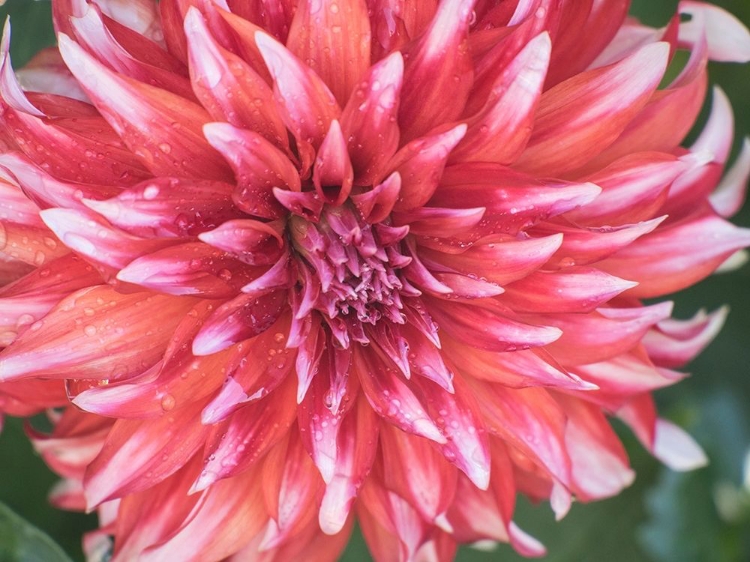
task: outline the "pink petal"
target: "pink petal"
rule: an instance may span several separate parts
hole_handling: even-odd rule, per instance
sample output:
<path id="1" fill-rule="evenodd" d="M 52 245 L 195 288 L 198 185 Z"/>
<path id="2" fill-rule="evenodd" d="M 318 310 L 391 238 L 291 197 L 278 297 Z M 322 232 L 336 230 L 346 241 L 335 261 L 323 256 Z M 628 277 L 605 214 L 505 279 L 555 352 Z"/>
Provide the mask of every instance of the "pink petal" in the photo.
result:
<path id="1" fill-rule="evenodd" d="M 513 319 L 513 313 L 492 299 L 483 299 L 468 303 L 454 302 L 428 297 L 424 300 L 433 319 L 452 337 L 473 347 L 490 351 L 511 351 L 547 345 L 561 337 L 561 331 L 554 327 L 525 324 Z"/>
<path id="2" fill-rule="evenodd" d="M 147 237 L 156 237 L 193 236 L 215 227 L 226 220 L 241 216 L 231 201 L 233 186 L 222 182 L 171 178 L 154 178 L 120 192 L 117 196 L 107 200 L 96 200 L 84 198 L 82 202 L 115 225 L 131 233 Z"/>
<path id="3" fill-rule="evenodd" d="M 8 152 L 0 156 L 0 166 L 9 171 L 23 189 L 27 197 L 43 208 L 53 207 L 82 208 L 82 199 L 94 199 L 114 197 L 121 190 L 113 186 L 101 186 L 82 183 L 70 183 L 57 180 L 38 167 L 24 155 L 16 152 Z"/>
<path id="4" fill-rule="evenodd" d="M 703 310 L 699 311 L 692 319 L 686 320 L 668 319 L 660 322 L 644 336 L 643 343 L 646 347 L 649 357 L 656 363 L 661 366 L 673 368 L 683 366 L 697 356 L 716 336 L 723 326 L 729 311 L 727 307 L 721 307 L 714 312 L 708 314 Z"/>
<path id="5" fill-rule="evenodd" d="M 213 230 L 199 234 L 199 239 L 212 246 L 233 254 L 240 260 L 250 265 L 270 265 L 281 257 L 284 241 L 282 237 L 285 222 L 278 221 L 269 223 L 246 219 L 239 219 L 223 222 Z"/>
<path id="6" fill-rule="evenodd" d="M 627 289 L 634 287 L 636 283 L 617 278 L 593 268 L 583 267 L 570 267 L 554 272 L 537 271 L 506 286 L 504 295 L 499 301 L 519 312 L 537 312 L 541 313 L 568 312 L 572 313 L 589 312 L 610 300 Z"/>
<path id="7" fill-rule="evenodd" d="M 595 226 L 604 224 L 614 226 L 637 223 L 654 217 L 662 207 L 670 191 L 670 185 L 687 169 L 687 163 L 671 155 L 651 152 L 632 154 L 619 159 L 587 179 L 602 188 L 601 194 L 593 201 L 578 209 L 573 210 L 565 215 L 572 221 L 578 224 Z"/>
<path id="8" fill-rule="evenodd" d="M 337 435 L 336 454 L 332 478 L 326 484 L 326 488 L 321 502 L 318 520 L 322 531 L 327 534 L 336 534 L 344 527 L 353 503 L 372 465 L 378 450 L 378 442 L 377 437 L 379 428 L 378 417 L 360 395 L 357 403 L 342 421 L 342 425 Z"/>
<path id="9" fill-rule="evenodd" d="M 381 183 L 377 185 L 370 190 L 362 193 L 350 196 L 352 201 L 364 219 L 372 224 L 381 222 L 390 215 L 399 197 L 401 186 L 401 178 L 398 172 L 394 172 Z"/>
<path id="10" fill-rule="evenodd" d="M 534 116 L 541 94 L 550 56 L 551 46 L 549 33 L 542 33 L 527 44 L 524 48 L 502 72 L 495 81 L 483 108 L 469 119 L 467 133 L 451 155 L 451 161 L 456 162 L 478 161 L 510 164 L 520 155 L 530 138 Z"/>
<path id="11" fill-rule="evenodd" d="M 514 237 L 498 236 L 491 236 L 479 240 L 464 252 L 447 254 L 439 251 L 439 241 L 436 249 L 419 247 L 419 255 L 423 262 L 433 271 L 455 271 L 476 276 L 502 286 L 527 276 L 542 267 L 558 249 L 563 241 L 563 236 L 558 234 L 540 238 L 532 238 L 518 239 Z"/>
<path id="12" fill-rule="evenodd" d="M 202 557 L 213 560 L 221 560 L 242 548 L 256 534 L 260 531 L 267 520 L 267 515 L 262 506 L 261 480 L 257 470 L 249 470 L 229 480 L 218 482 L 203 493 L 195 509 L 186 517 L 181 526 L 157 544 L 150 547 L 138 557 L 145 562 L 155 562 L 163 560 L 195 560 L 197 552 Z"/>
<path id="13" fill-rule="evenodd" d="M 230 172 L 221 158 L 208 144 L 201 133 L 201 126 L 210 119 L 208 114 L 200 107 L 172 93 L 137 82 L 106 69 L 66 36 L 59 37 L 60 50 L 66 63 L 104 117 L 149 170 L 156 175 L 166 176 L 172 175 L 202 179 L 225 180 L 231 178 Z"/>
<path id="14" fill-rule="evenodd" d="M 205 323 L 193 341 L 193 353 L 198 356 L 207 355 L 220 351 L 238 342 L 262 333 L 271 327 L 279 317 L 284 306 L 284 293 L 276 291 L 260 297 L 246 294 L 241 294 L 218 308 Z"/>
<path id="15" fill-rule="evenodd" d="M 566 420 L 564 413 L 547 391 L 539 388 L 509 389 L 500 384 L 490 384 L 471 381 L 483 418 L 489 432 L 499 437 L 518 449 L 546 469 L 550 474 L 567 486 L 570 481 L 571 475 L 571 464 L 565 442 Z"/>
<path id="16" fill-rule="evenodd" d="M 5 285 L 0 290 L 0 345 L 8 346 L 18 333 L 24 331 L 47 314 L 57 303 L 71 293 L 101 283 L 101 278 L 91 266 L 74 254 L 67 254 L 40 267 L 13 283 Z"/>
<path id="17" fill-rule="evenodd" d="M 280 385 L 287 379 L 295 365 L 294 353 L 283 346 L 289 329 L 289 317 L 282 317 L 270 329 L 249 341 L 240 343 L 233 352 L 234 357 L 225 366 L 224 385 L 209 402 L 202 413 L 203 424 L 213 424 L 221 421 L 244 404 L 261 400 Z"/>
<path id="18" fill-rule="evenodd" d="M 155 61 L 156 65 L 143 62 L 132 56 L 117 40 L 106 26 L 100 11 L 90 4 L 81 17 L 71 17 L 71 24 L 74 35 L 79 45 L 106 67 L 113 71 L 143 83 L 149 84 L 188 99 L 194 99 L 189 80 L 183 76 L 171 71 L 167 66 L 158 65 L 164 61 Z M 157 51 L 162 49 L 154 45 Z"/>
<path id="19" fill-rule="evenodd" d="M 238 290 L 250 281 L 262 274 L 261 268 L 250 268 L 222 251 L 201 242 L 191 242 L 160 250 L 140 257 L 131 262 L 117 274 L 117 279 L 156 291 L 174 295 L 193 295 L 208 298 L 227 298 L 235 296 Z"/>
<path id="20" fill-rule="evenodd" d="M 588 314 L 544 314 L 533 317 L 539 321 L 558 327 L 562 332 L 560 338 L 548 346 L 547 350 L 564 365 L 589 364 L 612 358 L 632 348 L 639 343 L 643 336 L 652 326 L 670 316 L 673 303 L 664 302 L 658 304 L 633 308 L 600 308 Z"/>
<path id="21" fill-rule="evenodd" d="M 561 402 L 568 419 L 565 432 L 566 447 L 571 460 L 572 489 L 581 501 L 588 501 L 610 497 L 617 494 L 633 482 L 635 475 L 628 465 L 627 455 L 617 436 L 599 409 L 580 400 L 558 395 L 557 400 Z"/>
<path id="22" fill-rule="evenodd" d="M 107 273 L 117 272 L 139 256 L 173 245 L 178 241 L 174 239 L 149 239 L 131 235 L 110 225 L 93 212 L 59 208 L 43 210 L 40 214 L 47 225 L 62 243 Z"/>
<path id="23" fill-rule="evenodd" d="M 719 265 L 736 251 L 750 245 L 750 231 L 736 227 L 711 213 L 698 213 L 694 216 L 661 228 L 626 247 L 600 264 L 600 268 L 614 275 L 637 281 L 639 285 L 627 293 L 637 297 L 656 297 L 673 292 L 694 284 L 713 272 Z M 685 240 L 691 240 L 691 252 L 675 250 L 677 244 L 682 249 Z"/>
<path id="24" fill-rule="evenodd" d="M 356 87 L 341 115 L 340 121 L 346 138 L 354 172 L 355 180 L 358 185 L 368 185 L 377 179 L 384 166 L 396 152 L 399 142 L 399 129 L 396 121 L 403 75 L 403 58 L 399 52 L 394 52 L 371 67 L 363 79 Z M 369 141 L 374 138 L 378 138 L 377 144 Z"/>
<path id="25" fill-rule="evenodd" d="M 524 388 L 534 386 L 556 387 L 572 390 L 591 390 L 597 388 L 596 385 L 583 381 L 575 374 L 568 372 L 545 352 L 530 350 L 520 350 L 512 353 L 485 351 L 459 343 L 449 338 L 445 338 L 444 352 L 445 358 L 461 372 L 475 379 L 499 383 L 510 388 Z M 465 359 L 471 353 L 471 360 Z"/>
<path id="26" fill-rule="evenodd" d="M 542 180 L 516 172 L 506 167 L 495 164 L 477 162 L 452 166 L 446 168 L 430 204 L 442 207 L 459 209 L 485 207 L 484 220 L 498 231 L 513 234 L 542 220 L 562 214 L 593 201 L 602 190 L 592 183 L 571 183 L 558 180 Z"/>
<path id="27" fill-rule="evenodd" d="M 288 147 L 287 133 L 281 118 L 273 106 L 273 92 L 264 79 L 240 58 L 218 45 L 208 28 L 205 19 L 196 8 L 190 8 L 185 19 L 185 31 L 188 43 L 191 78 L 196 95 L 214 120 L 227 122 L 237 128 L 248 129 L 263 136 L 267 140 L 282 150 Z"/>
<path id="28" fill-rule="evenodd" d="M 408 142 L 438 126 L 455 120 L 460 114 L 471 88 L 472 72 L 470 56 L 464 44 L 466 38 L 474 0 L 450 0 L 440 3 L 437 12 L 423 35 L 402 50 L 405 59 L 404 74 L 398 120 L 403 142 Z"/>

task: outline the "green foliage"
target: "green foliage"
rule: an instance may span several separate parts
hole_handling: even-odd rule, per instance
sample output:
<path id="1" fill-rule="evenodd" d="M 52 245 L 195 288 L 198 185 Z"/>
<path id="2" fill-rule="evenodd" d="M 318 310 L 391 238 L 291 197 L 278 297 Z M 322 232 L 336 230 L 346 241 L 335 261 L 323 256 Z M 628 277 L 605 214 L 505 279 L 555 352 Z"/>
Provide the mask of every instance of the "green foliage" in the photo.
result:
<path id="1" fill-rule="evenodd" d="M 50 539 L 50 537 L 20 517 L 4 504 L 0 502 L 0 559 L 4 562 L 72 562 L 62 549 Z"/>

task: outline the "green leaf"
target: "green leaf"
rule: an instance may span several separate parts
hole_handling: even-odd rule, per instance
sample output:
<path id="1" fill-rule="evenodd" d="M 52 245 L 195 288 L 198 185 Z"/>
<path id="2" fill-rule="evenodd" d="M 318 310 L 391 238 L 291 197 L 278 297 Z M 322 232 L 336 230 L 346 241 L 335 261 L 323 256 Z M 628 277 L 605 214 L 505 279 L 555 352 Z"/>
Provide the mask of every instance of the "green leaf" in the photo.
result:
<path id="1" fill-rule="evenodd" d="M 60 547 L 56 544 L 44 533 L 20 517 L 4 504 L 0 502 L 0 559 L 4 562 L 72 562 Z"/>

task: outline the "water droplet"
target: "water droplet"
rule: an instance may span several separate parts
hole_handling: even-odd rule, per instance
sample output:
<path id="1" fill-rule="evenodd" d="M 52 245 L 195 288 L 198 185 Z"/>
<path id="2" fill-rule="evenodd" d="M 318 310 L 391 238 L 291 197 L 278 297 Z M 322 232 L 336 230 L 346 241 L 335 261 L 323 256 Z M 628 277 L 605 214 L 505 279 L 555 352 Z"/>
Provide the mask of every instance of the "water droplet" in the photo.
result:
<path id="1" fill-rule="evenodd" d="M 84 333 L 88 336 L 92 336 L 96 335 L 97 331 L 97 328 L 93 325 L 87 325 L 84 329 Z"/>
<path id="2" fill-rule="evenodd" d="M 176 401 L 173 395 L 169 394 L 165 394 L 161 400 L 161 406 L 164 411 L 168 411 L 172 410 L 175 406 Z"/>

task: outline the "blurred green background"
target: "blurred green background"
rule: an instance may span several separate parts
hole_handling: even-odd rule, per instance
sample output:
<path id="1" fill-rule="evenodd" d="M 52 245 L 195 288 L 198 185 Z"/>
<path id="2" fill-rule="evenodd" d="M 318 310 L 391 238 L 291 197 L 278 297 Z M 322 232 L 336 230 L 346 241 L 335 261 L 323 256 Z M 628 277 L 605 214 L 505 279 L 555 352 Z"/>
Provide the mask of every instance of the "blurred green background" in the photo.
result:
<path id="1" fill-rule="evenodd" d="M 701 307 L 713 310 L 728 302 L 732 310 L 723 332 L 704 354 L 689 367 L 692 376 L 675 387 L 657 393 L 662 414 L 685 426 L 706 450 L 712 462 L 707 468 L 681 475 L 659 465 L 625 431 L 621 432 L 638 475 L 636 483 L 617 498 L 589 505 L 575 505 L 564 521 L 556 523 L 547 505 L 533 507 L 521 500 L 516 518 L 522 527 L 547 544 L 549 562 L 745 562 L 750 561 L 750 458 L 745 468 L 745 458 L 750 452 L 750 306 L 750 265 L 730 275 L 718 275 L 676 297 L 676 316 L 690 317 Z M 19 420 L 9 419 L 0 437 L 0 501 L 11 509 L 0 508 L 0 562 L 19 560 L 49 562 L 67 559 L 53 543 L 58 543 L 72 560 L 82 560 L 80 533 L 95 526 L 94 517 L 57 511 L 49 507 L 45 497 L 56 479 L 32 451 Z M 0 9 L 0 15 L 13 17 L 12 55 L 17 69 L 37 50 L 54 42 L 47 0 L 9 0 Z M 725 90 L 735 106 L 737 141 L 750 132 L 750 65 L 711 64 L 711 79 Z M 632 13 L 651 25 L 663 25 L 676 8 L 677 0 L 634 0 Z M 462 548 L 457 559 L 463 561 L 524 560 L 503 544 L 491 553 Z M 724 0 L 713 2 L 724 7 L 748 25 L 750 20 L 749 0 Z M 356 562 L 369 560 L 362 538 L 356 534 L 342 560 Z M 750 208 L 746 208 L 734 221 L 745 226 L 750 226 Z M 49 535 L 51 541 L 24 522 L 19 516 Z"/>

